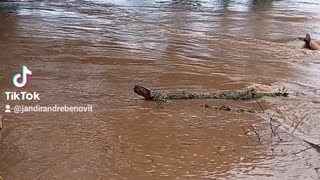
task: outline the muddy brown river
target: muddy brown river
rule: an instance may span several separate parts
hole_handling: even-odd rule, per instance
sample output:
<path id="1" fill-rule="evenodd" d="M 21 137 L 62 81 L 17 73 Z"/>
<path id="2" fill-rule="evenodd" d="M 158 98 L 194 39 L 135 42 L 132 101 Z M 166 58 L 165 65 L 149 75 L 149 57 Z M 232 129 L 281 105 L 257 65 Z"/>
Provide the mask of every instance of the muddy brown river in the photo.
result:
<path id="1" fill-rule="evenodd" d="M 313 39 L 320 40 L 320 2 L 316 0 L 163 0 L 20 0 L 0 1 L 0 113 L 4 118 L 0 138 L 0 176 L 5 180 L 39 180 L 64 179 L 68 180 L 147 179 L 227 179 L 271 180 L 320 179 L 320 158 L 318 150 L 305 141 L 320 144 L 320 53 L 300 48 L 304 45 L 297 37 L 310 33 Z M 288 98 L 262 98 L 257 101 L 193 100 L 170 101 L 160 104 L 145 100 L 133 92 L 133 87 L 137 84 L 161 91 L 180 91 L 205 92 L 221 90 L 239 90 L 254 89 L 268 92 L 286 88 L 290 94 Z M 24 91 L 40 93 L 41 101 L 7 101 L 5 92 L 22 92 L 10 82 L 12 78 L 24 64 L 33 72 Z M 54 112 L 5 113 L 5 105 L 44 105 L 93 106 L 93 112 L 78 113 Z M 206 104 L 211 106 L 225 105 L 234 108 L 252 108 L 257 113 L 241 113 L 204 108 Z"/>

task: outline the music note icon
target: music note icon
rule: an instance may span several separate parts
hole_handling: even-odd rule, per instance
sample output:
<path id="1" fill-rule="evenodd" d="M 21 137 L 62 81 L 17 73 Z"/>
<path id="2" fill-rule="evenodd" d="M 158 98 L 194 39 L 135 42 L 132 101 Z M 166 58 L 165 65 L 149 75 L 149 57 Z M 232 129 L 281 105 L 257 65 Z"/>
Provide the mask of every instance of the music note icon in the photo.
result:
<path id="1" fill-rule="evenodd" d="M 15 86 L 19 88 L 23 88 L 27 86 L 28 82 L 28 76 L 32 76 L 32 71 L 31 71 L 26 67 L 28 66 L 22 66 L 22 72 L 20 73 L 15 74 L 13 77 L 12 81 Z"/>

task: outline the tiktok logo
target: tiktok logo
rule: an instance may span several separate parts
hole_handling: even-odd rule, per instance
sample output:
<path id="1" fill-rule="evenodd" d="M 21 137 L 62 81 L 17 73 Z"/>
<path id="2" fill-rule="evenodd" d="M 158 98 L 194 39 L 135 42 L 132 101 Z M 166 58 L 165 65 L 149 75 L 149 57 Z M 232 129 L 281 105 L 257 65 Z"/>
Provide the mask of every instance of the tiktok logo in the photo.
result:
<path id="1" fill-rule="evenodd" d="M 39 101 L 40 99 L 40 94 L 36 92 L 16 92 L 6 91 L 5 94 L 6 100 L 9 101 L 26 101 L 24 100 L 31 101 Z M 28 82 L 28 77 L 31 76 L 32 76 L 32 71 L 31 71 L 26 67 L 28 66 L 22 66 L 22 72 L 20 73 L 15 74 L 12 79 L 12 83 L 17 87 L 19 88 L 23 88 L 27 86 Z M 11 108 L 10 109 L 10 105 L 6 105 L 6 109 L 5 112 L 10 112 Z"/>
<path id="2" fill-rule="evenodd" d="M 19 73 L 15 74 L 13 77 L 12 81 L 15 86 L 19 88 L 23 88 L 27 86 L 28 82 L 28 76 L 32 76 L 32 71 L 31 71 L 26 67 L 28 66 L 22 66 L 22 70 L 21 74 Z"/>

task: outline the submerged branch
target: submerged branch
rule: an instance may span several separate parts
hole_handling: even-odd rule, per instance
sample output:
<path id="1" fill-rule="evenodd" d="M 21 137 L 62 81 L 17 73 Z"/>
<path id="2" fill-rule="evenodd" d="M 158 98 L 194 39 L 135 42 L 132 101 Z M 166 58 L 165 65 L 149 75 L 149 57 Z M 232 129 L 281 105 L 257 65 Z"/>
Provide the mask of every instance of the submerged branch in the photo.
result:
<path id="1" fill-rule="evenodd" d="M 244 112 L 251 113 L 255 113 L 255 111 L 251 109 L 239 108 L 234 108 L 223 105 L 221 106 L 212 106 L 205 104 L 206 105 L 201 105 L 202 107 L 207 108 L 212 108 L 217 110 L 228 111 L 241 113 Z"/>
<path id="2" fill-rule="evenodd" d="M 257 98 L 266 97 L 264 96 L 273 97 L 287 97 L 289 92 L 285 91 L 281 91 L 273 93 L 257 92 L 254 89 L 246 91 L 236 91 L 222 92 L 200 93 L 188 92 L 182 91 L 184 92 L 160 92 L 146 88 L 142 86 L 138 85 L 137 84 L 134 88 L 134 92 L 139 95 L 142 96 L 148 100 L 159 101 L 173 100 L 184 99 L 216 99 L 237 100 L 249 100 Z"/>

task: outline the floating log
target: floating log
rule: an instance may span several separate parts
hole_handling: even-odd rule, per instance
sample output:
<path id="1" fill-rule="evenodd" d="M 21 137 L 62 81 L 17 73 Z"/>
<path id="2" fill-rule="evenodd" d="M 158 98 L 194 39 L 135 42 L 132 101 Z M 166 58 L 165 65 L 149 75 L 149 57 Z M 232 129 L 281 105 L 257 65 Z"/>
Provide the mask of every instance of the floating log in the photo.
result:
<path id="1" fill-rule="evenodd" d="M 139 85 L 135 85 L 134 90 L 135 93 L 143 97 L 148 100 L 159 101 L 173 100 L 184 99 L 217 99 L 238 100 L 244 100 L 257 99 L 265 96 L 272 97 L 280 97 L 278 96 L 286 97 L 288 96 L 288 92 L 284 89 L 278 92 L 270 93 L 261 92 L 257 92 L 253 89 L 246 91 L 242 91 L 216 92 L 206 93 L 184 92 L 186 91 L 178 92 L 159 92 Z"/>

